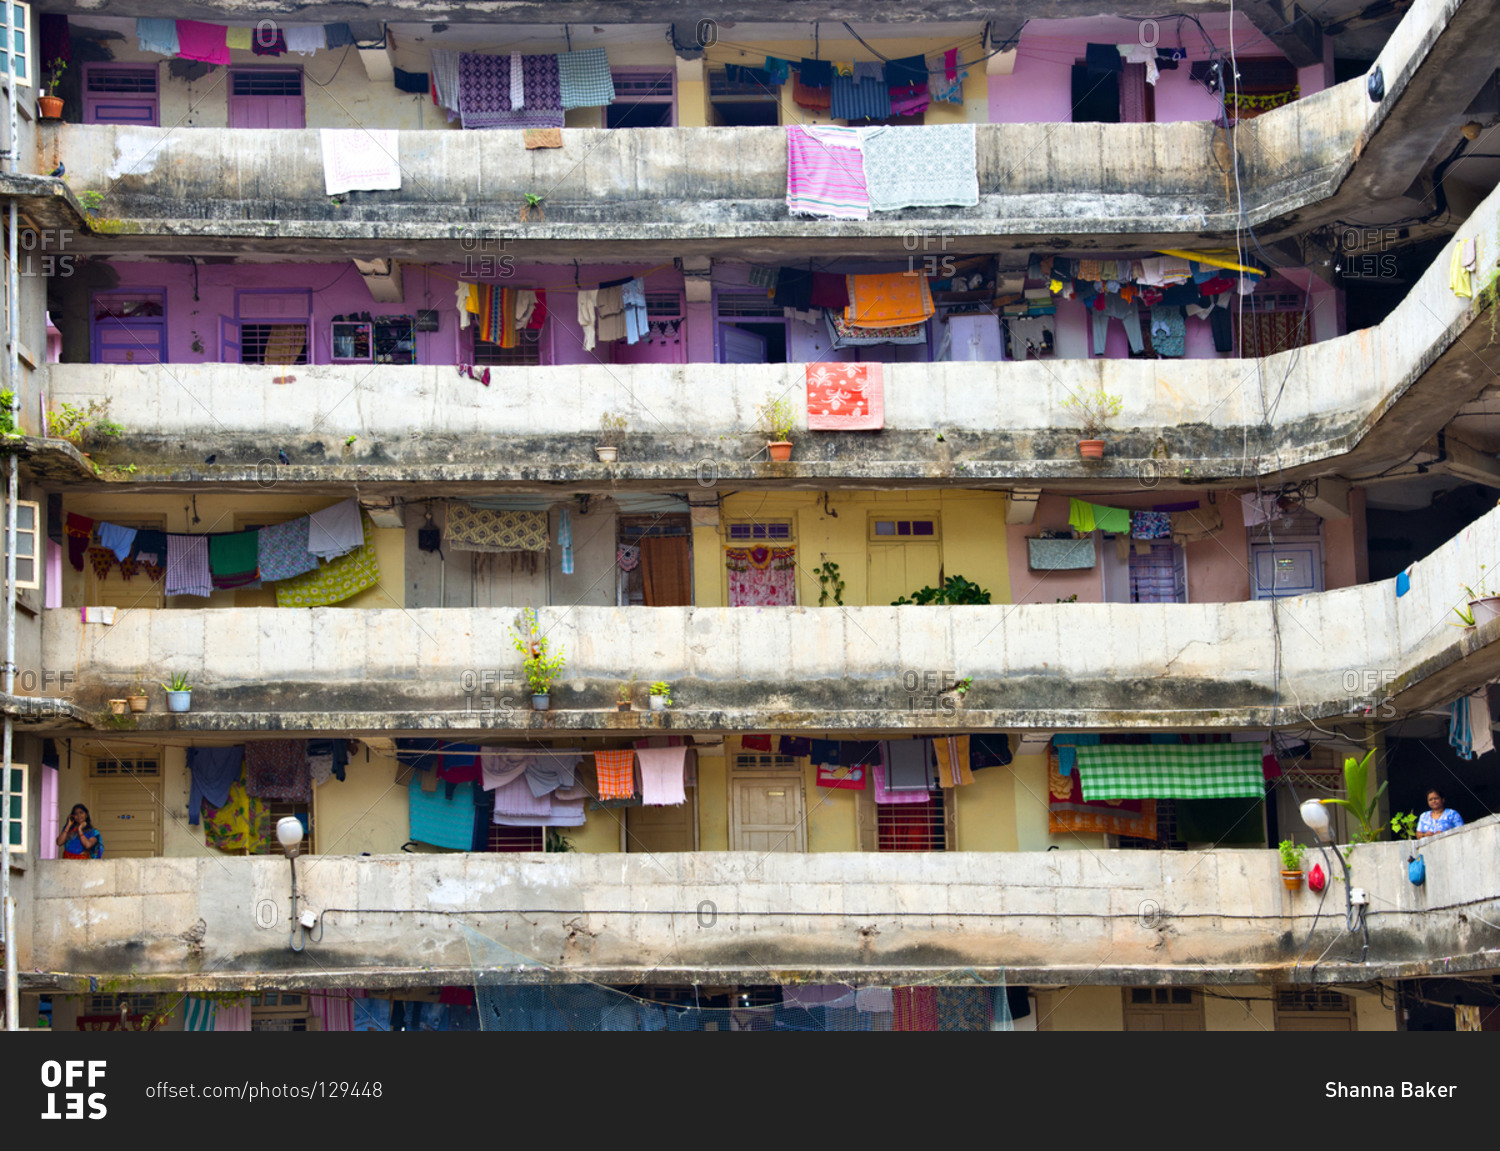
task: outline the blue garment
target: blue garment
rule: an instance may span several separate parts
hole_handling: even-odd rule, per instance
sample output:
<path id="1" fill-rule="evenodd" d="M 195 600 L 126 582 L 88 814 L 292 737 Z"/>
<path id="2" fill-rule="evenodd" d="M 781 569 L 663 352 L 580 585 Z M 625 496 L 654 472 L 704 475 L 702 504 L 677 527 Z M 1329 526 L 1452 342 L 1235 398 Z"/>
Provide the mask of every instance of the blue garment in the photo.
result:
<path id="1" fill-rule="evenodd" d="M 358 1031 L 380 1031 L 387 1032 L 391 1030 L 391 1010 L 392 1004 L 390 1000 L 374 998 L 352 999 L 353 1015 L 353 1030 Z"/>
<path id="2" fill-rule="evenodd" d="M 1472 746 L 1472 732 L 1469 709 L 1469 698 L 1465 696 L 1457 699 L 1450 705 L 1450 728 L 1449 741 L 1459 757 L 1471 761 L 1474 757 Z"/>
<path id="3" fill-rule="evenodd" d="M 881 119 L 889 118 L 892 113 L 888 86 L 874 83 L 857 83 L 853 77 L 836 76 L 832 82 L 830 114 L 832 118 L 844 120 Z"/>
<path id="4" fill-rule="evenodd" d="M 778 85 L 783 85 L 788 82 L 790 74 L 790 62 L 784 59 L 766 56 L 764 66 L 764 70 L 770 75 L 772 83 Z"/>
<path id="5" fill-rule="evenodd" d="M 139 50 L 171 56 L 177 56 L 179 49 L 179 43 L 176 20 L 163 18 L 136 18 L 136 32 Z"/>
<path id="6" fill-rule="evenodd" d="M 189 825 L 199 825 L 200 808 L 205 801 L 216 808 L 225 806 L 230 790 L 241 774 L 244 746 L 227 747 L 195 747 L 187 749 L 187 766 L 192 776 L 189 802 Z"/>
<path id="7" fill-rule="evenodd" d="M 114 553 L 117 559 L 123 562 L 130 558 L 138 529 L 124 527 L 102 521 L 97 524 L 97 529 L 100 545 Z"/>
<path id="8" fill-rule="evenodd" d="M 559 524 L 558 543 L 561 550 L 561 572 L 565 575 L 574 575 L 574 561 L 571 522 L 569 511 L 565 508 L 561 511 Z"/>
<path id="9" fill-rule="evenodd" d="M 1430 811 L 1423 813 L 1418 820 L 1417 829 L 1418 833 L 1437 833 L 1453 829 L 1464 825 L 1464 821 L 1456 810 L 1445 808 L 1441 816 L 1435 819 Z"/>
<path id="10" fill-rule="evenodd" d="M 649 324 L 645 294 L 644 279 L 636 278 L 625 283 L 622 287 L 622 301 L 624 306 L 627 338 L 627 343 L 633 345 L 649 333 Z"/>
<path id="11" fill-rule="evenodd" d="M 1053 737 L 1053 744 L 1058 753 L 1060 774 L 1070 776 L 1076 766 L 1076 748 L 1080 746 L 1098 746 L 1102 737 L 1096 733 L 1076 733 L 1074 734 L 1061 734 Z"/>
<path id="12" fill-rule="evenodd" d="M 1185 355 L 1185 319 L 1181 308 L 1174 305 L 1160 304 L 1151 308 L 1151 338 L 1153 350 L 1162 356 L 1179 357 Z"/>
<path id="13" fill-rule="evenodd" d="M 415 780 L 407 789 L 409 800 L 409 839 L 436 846 L 465 851 L 473 850 L 475 823 L 475 810 L 469 782 L 456 786 L 451 800 L 441 791 L 425 792 Z"/>
<path id="14" fill-rule="evenodd" d="M 85 848 L 79 835 L 75 833 L 64 843 L 63 850 L 66 854 L 75 855 L 87 855 L 92 858 L 97 859 L 102 858 L 103 851 L 102 842 L 102 835 L 96 830 L 91 829 L 95 842 L 93 848 Z"/>
<path id="15" fill-rule="evenodd" d="M 1396 579 L 1396 594 L 1399 599 L 1410 591 L 1410 579 L 1408 571 L 1399 573 Z"/>

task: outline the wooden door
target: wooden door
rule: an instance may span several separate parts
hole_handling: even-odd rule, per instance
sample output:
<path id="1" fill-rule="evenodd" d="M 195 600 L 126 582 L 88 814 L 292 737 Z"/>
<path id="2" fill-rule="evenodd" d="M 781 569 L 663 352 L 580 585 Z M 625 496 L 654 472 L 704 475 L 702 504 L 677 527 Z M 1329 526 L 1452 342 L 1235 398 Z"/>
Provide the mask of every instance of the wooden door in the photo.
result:
<path id="1" fill-rule="evenodd" d="M 804 781 L 802 775 L 734 776 L 731 781 L 730 850 L 761 852 L 806 852 Z"/>
<path id="2" fill-rule="evenodd" d="M 1205 1031 L 1202 995 L 1196 989 L 1175 987 L 1158 987 L 1154 988 L 1125 988 L 1124 1031 Z"/>
<path id="3" fill-rule="evenodd" d="M 636 807 L 625 809 L 626 823 L 626 851 L 633 853 L 668 853 L 691 852 L 697 849 L 696 825 L 697 800 L 695 787 L 686 787 L 688 799 L 685 804 L 668 806 Z"/>
<path id="4" fill-rule="evenodd" d="M 873 606 L 885 606 L 924 587 L 939 585 L 942 566 L 940 546 L 934 542 L 908 542 L 896 544 L 872 543 L 869 548 L 869 580 L 866 603 Z"/>
<path id="5" fill-rule="evenodd" d="M 103 858 L 146 858 L 160 855 L 162 848 L 161 779 L 123 776 L 119 778 L 95 779 L 90 782 L 88 805 L 92 821 L 103 837 Z"/>

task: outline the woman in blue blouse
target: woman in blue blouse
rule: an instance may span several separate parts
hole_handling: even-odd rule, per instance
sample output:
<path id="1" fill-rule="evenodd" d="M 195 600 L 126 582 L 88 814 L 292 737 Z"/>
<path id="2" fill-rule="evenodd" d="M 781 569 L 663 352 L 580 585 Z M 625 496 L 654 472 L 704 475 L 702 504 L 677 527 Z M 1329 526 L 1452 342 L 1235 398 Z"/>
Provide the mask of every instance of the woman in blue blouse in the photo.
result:
<path id="1" fill-rule="evenodd" d="M 1422 814 L 1418 822 L 1416 833 L 1418 837 L 1430 836 L 1462 826 L 1464 822 L 1461 816 L 1454 810 L 1445 808 L 1445 797 L 1438 789 L 1434 788 L 1427 793 L 1428 811 Z"/>
<path id="2" fill-rule="evenodd" d="M 57 846 L 62 849 L 62 857 L 68 859 L 81 859 L 102 858 L 102 838 L 97 830 L 93 827 L 88 809 L 82 803 L 73 807 L 68 823 L 57 838 Z"/>

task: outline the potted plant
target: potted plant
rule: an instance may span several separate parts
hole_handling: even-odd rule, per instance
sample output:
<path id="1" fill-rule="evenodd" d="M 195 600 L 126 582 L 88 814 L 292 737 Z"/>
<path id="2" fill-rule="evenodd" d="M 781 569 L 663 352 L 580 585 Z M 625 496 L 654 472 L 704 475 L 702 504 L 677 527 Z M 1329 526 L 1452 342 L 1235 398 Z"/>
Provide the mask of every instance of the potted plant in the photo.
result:
<path id="1" fill-rule="evenodd" d="M 1099 438 L 1108 420 L 1118 415 L 1124 406 L 1122 397 L 1107 393 L 1102 387 L 1095 390 L 1072 394 L 1062 402 L 1062 406 L 1076 413 L 1080 421 L 1083 438 L 1077 442 L 1081 458 L 1097 460 L 1103 458 L 1106 442 Z"/>
<path id="2" fill-rule="evenodd" d="M 606 411 L 601 416 L 599 436 L 595 449 L 599 462 L 612 463 L 617 460 L 619 448 L 623 440 L 628 424 L 627 418 L 622 415 Z"/>
<path id="3" fill-rule="evenodd" d="M 128 699 L 120 698 L 122 699 L 109 699 L 108 704 L 112 715 L 117 716 L 124 716 L 128 708 Z"/>
<path id="4" fill-rule="evenodd" d="M 523 670 L 532 694 L 532 702 L 534 710 L 550 710 L 550 685 L 566 664 L 565 649 L 559 648 L 556 655 L 550 654 L 550 639 L 539 631 L 536 609 L 525 608 L 516 626 L 513 641 L 516 650 L 524 655 Z"/>
<path id="5" fill-rule="evenodd" d="M 175 713 L 185 713 L 190 711 L 191 693 L 191 687 L 185 673 L 177 672 L 172 674 L 169 681 L 162 684 L 167 696 L 168 710 Z"/>
<path id="6" fill-rule="evenodd" d="M 1306 848 L 1289 839 L 1280 842 L 1278 846 L 1282 867 L 1281 875 L 1286 889 L 1293 891 L 1300 890 L 1305 880 L 1301 869 Z"/>
<path id="7" fill-rule="evenodd" d="M 785 462 L 789 460 L 794 446 L 790 438 L 795 425 L 796 414 L 791 402 L 784 397 L 776 397 L 759 406 L 758 410 L 761 430 L 767 437 L 767 450 L 773 462 Z"/>
<path id="8" fill-rule="evenodd" d="M 656 681 L 651 684 L 649 701 L 651 710 L 664 710 L 672 705 L 670 684 L 664 681 Z"/>
<path id="9" fill-rule="evenodd" d="M 48 79 L 47 94 L 37 97 L 42 117 L 48 119 L 61 119 L 65 100 L 55 94 L 63 74 L 67 67 L 67 61 L 61 58 L 55 58 L 48 63 Z"/>
<path id="10" fill-rule="evenodd" d="M 1500 597 L 1488 590 L 1486 579 L 1481 578 L 1477 589 L 1464 585 L 1463 589 L 1468 597 L 1468 614 L 1458 611 L 1461 618 L 1465 620 L 1466 626 L 1478 626 L 1492 619 L 1500 618 Z M 1483 577 L 1484 566 L 1480 569 Z"/>
<path id="11" fill-rule="evenodd" d="M 628 681 L 622 681 L 617 690 L 617 710 L 621 712 L 627 712 L 632 710 L 632 703 L 631 698 L 635 681 L 635 677 Z"/>
<path id="12" fill-rule="evenodd" d="M 147 711 L 149 702 L 143 673 L 139 673 L 136 678 L 135 683 L 128 695 L 129 710 L 134 713 L 143 713 Z"/>

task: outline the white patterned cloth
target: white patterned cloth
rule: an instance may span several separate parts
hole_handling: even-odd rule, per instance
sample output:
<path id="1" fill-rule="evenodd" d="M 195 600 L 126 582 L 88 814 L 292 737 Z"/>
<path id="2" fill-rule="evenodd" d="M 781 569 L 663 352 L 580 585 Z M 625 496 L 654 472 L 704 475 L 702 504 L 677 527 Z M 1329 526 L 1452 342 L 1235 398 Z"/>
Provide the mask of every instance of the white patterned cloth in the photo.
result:
<path id="1" fill-rule="evenodd" d="M 323 25 L 309 25 L 305 26 L 285 26 L 284 30 L 288 53 L 310 55 L 326 47 L 326 37 Z"/>
<path id="2" fill-rule="evenodd" d="M 866 183 L 871 211 L 887 211 L 913 207 L 951 206 L 975 207 L 979 198 L 974 124 L 898 127 L 884 126 L 862 129 Z"/>
<path id="3" fill-rule="evenodd" d="M 524 82 L 522 58 L 522 54 L 518 52 L 512 52 L 510 56 L 510 99 L 512 111 L 518 111 L 524 109 Z"/>
<path id="4" fill-rule="evenodd" d="M 398 131 L 393 130 L 371 129 L 323 129 L 319 130 L 326 194 L 336 195 L 351 191 L 396 190 L 401 188 L 402 176 L 399 159 Z"/>

